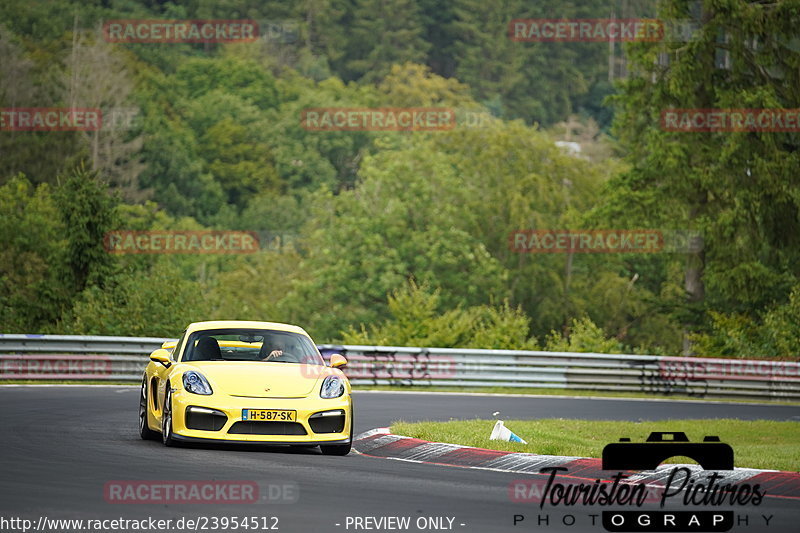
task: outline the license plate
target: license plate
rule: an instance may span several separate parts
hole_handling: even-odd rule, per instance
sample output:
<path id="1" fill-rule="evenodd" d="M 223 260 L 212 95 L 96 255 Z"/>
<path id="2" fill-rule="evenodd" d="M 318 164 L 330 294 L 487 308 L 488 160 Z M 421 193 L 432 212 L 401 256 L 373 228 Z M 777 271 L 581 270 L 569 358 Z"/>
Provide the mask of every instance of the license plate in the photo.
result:
<path id="1" fill-rule="evenodd" d="M 267 421 L 287 421 L 296 422 L 297 413 L 296 410 L 281 410 L 259 409 L 242 409 L 242 420 Z"/>

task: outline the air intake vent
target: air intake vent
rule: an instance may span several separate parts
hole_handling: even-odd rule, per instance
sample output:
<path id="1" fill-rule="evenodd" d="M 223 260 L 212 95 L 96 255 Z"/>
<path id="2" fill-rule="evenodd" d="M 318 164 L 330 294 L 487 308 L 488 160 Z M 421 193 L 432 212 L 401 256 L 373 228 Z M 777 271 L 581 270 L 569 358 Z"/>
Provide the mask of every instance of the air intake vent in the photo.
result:
<path id="1" fill-rule="evenodd" d="M 240 421 L 233 424 L 227 433 L 232 434 L 247 434 L 270 435 L 306 435 L 307 433 L 301 423 L 291 422 L 263 421 Z"/>
<path id="2" fill-rule="evenodd" d="M 226 415 L 220 411 L 190 406 L 186 410 L 186 427 L 193 430 L 218 431 L 222 429 L 228 420 Z"/>
<path id="3" fill-rule="evenodd" d="M 309 418 L 309 425 L 314 433 L 339 433 L 344 430 L 345 420 L 344 411 L 341 414 L 333 416 L 320 416 L 322 417 L 313 416 Z"/>

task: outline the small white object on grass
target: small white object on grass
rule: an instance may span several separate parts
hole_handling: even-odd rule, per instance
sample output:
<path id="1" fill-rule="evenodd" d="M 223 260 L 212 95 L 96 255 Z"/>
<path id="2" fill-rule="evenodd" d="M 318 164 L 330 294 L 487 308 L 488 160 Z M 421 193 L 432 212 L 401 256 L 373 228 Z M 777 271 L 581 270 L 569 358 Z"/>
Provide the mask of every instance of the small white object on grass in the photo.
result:
<path id="1" fill-rule="evenodd" d="M 498 420 L 495 425 L 490 436 L 490 440 L 498 440 L 512 442 L 517 442 L 527 444 L 527 442 L 521 438 L 504 426 L 504 422 L 502 420 Z"/>

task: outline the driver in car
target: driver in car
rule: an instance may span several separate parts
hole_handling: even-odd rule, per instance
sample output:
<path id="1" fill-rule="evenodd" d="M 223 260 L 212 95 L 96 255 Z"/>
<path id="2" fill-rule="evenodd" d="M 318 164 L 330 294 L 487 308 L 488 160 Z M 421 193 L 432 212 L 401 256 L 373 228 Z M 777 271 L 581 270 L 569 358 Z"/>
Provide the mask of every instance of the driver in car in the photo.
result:
<path id="1" fill-rule="evenodd" d="M 286 349 L 285 343 L 281 340 L 277 340 L 273 345 L 273 349 L 266 357 L 261 360 L 265 361 L 269 361 L 277 358 L 283 355 L 283 354 Z"/>

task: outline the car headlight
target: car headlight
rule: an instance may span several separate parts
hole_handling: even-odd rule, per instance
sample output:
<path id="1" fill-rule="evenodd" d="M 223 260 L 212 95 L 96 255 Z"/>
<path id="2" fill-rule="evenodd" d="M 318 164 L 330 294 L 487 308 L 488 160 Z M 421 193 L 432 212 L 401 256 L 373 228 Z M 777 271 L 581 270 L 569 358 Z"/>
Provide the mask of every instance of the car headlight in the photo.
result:
<path id="1" fill-rule="evenodd" d="M 321 398 L 337 398 L 343 395 L 345 390 L 344 382 L 342 378 L 334 375 L 330 375 L 325 378 L 322 384 L 320 392 Z"/>
<path id="2" fill-rule="evenodd" d="M 185 389 L 189 392 L 202 395 L 211 395 L 213 392 L 206 378 L 200 373 L 193 371 L 188 371 L 183 374 L 183 384 Z"/>

